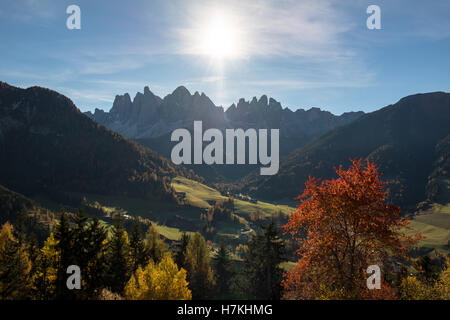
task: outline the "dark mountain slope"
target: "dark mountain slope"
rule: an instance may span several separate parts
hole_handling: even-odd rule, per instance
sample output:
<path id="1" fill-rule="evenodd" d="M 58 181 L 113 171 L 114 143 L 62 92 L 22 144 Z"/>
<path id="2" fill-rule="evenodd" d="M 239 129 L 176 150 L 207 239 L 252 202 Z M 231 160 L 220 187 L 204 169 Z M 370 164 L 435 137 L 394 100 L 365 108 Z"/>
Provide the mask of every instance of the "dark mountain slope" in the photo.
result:
<path id="1" fill-rule="evenodd" d="M 428 179 L 427 188 L 427 197 L 430 202 L 436 202 L 444 205 L 448 204 L 450 197 L 450 135 L 449 135 L 443 139 L 436 145 L 435 154 L 435 161 L 433 171 Z"/>
<path id="2" fill-rule="evenodd" d="M 181 169 L 174 166 L 167 160 L 153 152 L 101 126 L 79 111 L 71 100 L 51 90 L 38 87 L 23 89 L 10 86 L 5 83 L 0 83 L 0 183 L 12 189 L 28 195 L 38 192 L 71 191 L 119 195 L 129 195 L 159 199 L 173 200 L 173 192 L 168 181 L 168 176 L 185 175 Z"/>
<path id="3" fill-rule="evenodd" d="M 438 92 L 405 97 L 395 104 L 365 115 L 359 119 L 349 124 L 335 129 L 325 134 L 303 148 L 295 151 L 288 157 L 280 162 L 280 171 L 277 175 L 270 177 L 262 177 L 255 175 L 251 175 L 243 179 L 242 184 L 245 191 L 253 193 L 262 198 L 272 199 L 291 199 L 302 191 L 305 181 L 309 175 L 324 178 L 334 177 L 333 167 L 342 164 L 347 167 L 349 158 L 367 157 L 375 162 L 384 174 L 384 179 L 391 181 L 390 191 L 394 201 L 402 205 L 412 205 L 424 199 L 428 176 L 433 172 L 433 164 L 436 159 L 435 149 L 438 142 L 450 133 L 450 94 Z"/>
<path id="4" fill-rule="evenodd" d="M 52 225 L 56 222 L 54 213 L 46 209 L 40 207 L 30 199 L 18 193 L 11 191 L 0 184 L 0 226 L 7 222 L 14 224 L 17 226 L 22 224 L 28 234 L 32 233 L 36 236 L 37 240 L 43 241 L 48 235 Z"/>

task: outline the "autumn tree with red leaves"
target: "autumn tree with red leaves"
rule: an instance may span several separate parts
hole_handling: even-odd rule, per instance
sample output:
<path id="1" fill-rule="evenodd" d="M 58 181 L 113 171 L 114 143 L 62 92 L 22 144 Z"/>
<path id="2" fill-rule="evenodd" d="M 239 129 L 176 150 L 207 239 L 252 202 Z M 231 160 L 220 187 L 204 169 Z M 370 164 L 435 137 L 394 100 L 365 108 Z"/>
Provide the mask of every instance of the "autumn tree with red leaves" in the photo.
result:
<path id="1" fill-rule="evenodd" d="M 385 182 L 380 181 L 380 174 L 374 164 L 369 161 L 364 165 L 361 160 L 351 160 L 352 165 L 347 171 L 340 166 L 336 171 L 338 178 L 321 182 L 317 179 L 309 177 L 302 195 L 298 197 L 301 202 L 284 227 L 299 244 L 297 265 L 288 272 L 283 282 L 285 299 L 339 299 L 343 298 L 360 299 L 375 296 L 367 291 L 366 282 L 367 277 L 366 270 L 368 266 L 376 264 L 384 271 L 397 259 L 407 259 L 407 245 L 415 242 L 420 236 L 410 237 L 405 235 L 402 230 L 409 224 L 408 219 L 400 218 L 400 208 L 387 202 L 387 194 L 384 190 Z M 395 294 L 390 289 L 386 291 L 386 298 L 394 298 Z M 383 292 L 377 292 L 377 298 L 383 298 Z M 381 288 L 388 288 L 386 284 Z"/>

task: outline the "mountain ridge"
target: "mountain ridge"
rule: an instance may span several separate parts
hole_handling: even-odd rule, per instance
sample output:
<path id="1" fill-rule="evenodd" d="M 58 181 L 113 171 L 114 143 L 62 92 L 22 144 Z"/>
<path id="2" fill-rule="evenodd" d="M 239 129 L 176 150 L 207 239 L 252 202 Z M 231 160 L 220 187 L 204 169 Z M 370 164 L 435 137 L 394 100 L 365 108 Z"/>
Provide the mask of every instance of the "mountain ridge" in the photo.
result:
<path id="1" fill-rule="evenodd" d="M 337 116 L 328 111 L 324 111 L 317 107 L 313 107 L 307 110 L 301 109 L 294 111 L 288 108 L 283 108 L 279 102 L 263 94 L 258 100 L 255 96 L 251 101 L 247 101 L 243 98 L 226 109 L 221 106 L 216 106 L 206 94 L 197 92 L 192 94 L 183 86 L 179 86 L 171 93 L 162 98 L 154 95 L 146 85 L 143 93 L 138 92 L 132 101 L 128 93 L 121 95 L 116 95 L 113 105 L 109 112 L 96 108 L 94 113 L 87 111 L 87 115 L 98 122 L 130 138 L 138 139 L 147 138 L 153 138 L 164 135 L 170 132 L 173 128 L 168 124 L 167 130 L 148 130 L 147 126 L 156 125 L 161 121 L 167 122 L 171 121 L 179 125 L 181 120 L 185 119 L 182 124 L 189 124 L 186 120 L 202 120 L 206 122 L 205 127 L 213 127 L 214 124 L 219 130 L 227 127 L 236 128 L 238 124 L 244 128 L 248 128 L 254 125 L 258 128 L 268 124 L 277 124 L 291 120 L 296 121 L 303 120 L 303 129 L 307 123 L 312 124 L 303 132 L 309 135 L 315 135 L 336 126 L 353 120 L 364 114 L 362 111 L 352 112 L 345 112 L 341 115 Z M 321 116 L 328 123 L 323 124 L 323 128 L 314 128 Z M 269 115 L 275 117 L 268 123 Z M 159 110 L 159 114 L 154 113 Z"/>
<path id="2" fill-rule="evenodd" d="M 309 175 L 324 179 L 335 177 L 333 168 L 340 165 L 347 166 L 350 158 L 368 158 L 376 163 L 384 174 L 383 178 L 390 182 L 391 200 L 406 207 L 413 206 L 422 201 L 427 200 L 426 189 L 434 189 L 428 182 L 432 172 L 449 175 L 445 170 L 435 170 L 436 163 L 443 163 L 440 167 L 446 167 L 447 160 L 437 161 L 445 153 L 436 151 L 437 145 L 450 142 L 446 138 L 450 133 L 450 93 L 440 92 L 432 92 L 404 97 L 396 103 L 364 115 L 353 122 L 330 131 L 291 153 L 288 157 L 281 161 L 279 174 L 271 177 L 260 177 L 253 173 L 238 182 L 242 191 L 251 193 L 261 198 L 273 200 L 284 198 L 291 199 L 302 192 L 303 186 Z M 433 177 L 436 183 L 445 178 Z"/>
<path id="3" fill-rule="evenodd" d="M 79 110 L 70 99 L 52 90 L 35 86 L 26 89 L 18 88 L 0 81 L 0 184 L 15 191 L 28 195 L 37 192 L 57 193 L 59 189 L 67 191 L 112 194 L 123 194 L 175 201 L 175 194 L 170 185 L 170 176 L 188 175 L 186 170 L 173 164 L 156 153 L 116 133 L 93 121 Z"/>
<path id="4" fill-rule="evenodd" d="M 226 111 L 221 107 L 216 106 L 209 97 L 202 93 L 196 92 L 192 95 L 184 86 L 179 86 L 171 93 L 162 98 L 155 96 L 146 85 L 143 93 L 138 92 L 133 100 L 128 93 L 116 96 L 112 107 L 108 113 L 97 108 L 94 113 L 85 112 L 90 118 L 118 133 L 135 140 L 166 157 L 170 157 L 171 150 L 176 143 L 170 140 L 171 131 L 180 128 L 186 128 L 192 132 L 194 121 L 198 120 L 202 121 L 203 129 L 216 128 L 220 130 L 241 128 L 245 130 L 252 128 L 257 129 L 280 129 L 280 156 L 286 155 L 295 149 L 302 146 L 315 137 L 334 128 L 351 122 L 362 116 L 364 112 L 351 112 L 336 116 L 329 112 L 314 108 L 307 110 L 299 109 L 294 112 L 288 108 L 283 108 L 279 102 L 264 95 L 258 99 L 255 97 L 250 101 L 240 98 L 237 104 L 232 104 Z M 213 182 L 233 181 L 256 169 L 255 165 L 247 165 L 227 167 L 221 166 L 201 166 L 187 165 L 186 167 Z"/>

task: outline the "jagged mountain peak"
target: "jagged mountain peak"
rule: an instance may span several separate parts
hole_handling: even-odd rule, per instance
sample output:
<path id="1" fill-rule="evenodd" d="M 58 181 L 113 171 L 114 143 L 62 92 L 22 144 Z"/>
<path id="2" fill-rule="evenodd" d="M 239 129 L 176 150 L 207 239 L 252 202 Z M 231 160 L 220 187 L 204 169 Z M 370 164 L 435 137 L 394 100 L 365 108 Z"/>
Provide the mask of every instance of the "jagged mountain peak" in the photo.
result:
<path id="1" fill-rule="evenodd" d="M 182 99 L 189 96 L 190 98 L 191 94 L 187 88 L 183 86 L 179 86 L 173 91 L 171 95 L 176 98 L 178 98 Z"/>
<path id="2" fill-rule="evenodd" d="M 269 101 L 268 107 L 271 109 L 277 109 L 282 110 L 282 108 L 281 103 L 272 98 L 270 98 Z"/>
<path id="3" fill-rule="evenodd" d="M 282 128 L 284 136 L 315 136 L 335 127 L 357 119 L 362 113 L 349 114 L 342 117 L 333 115 L 329 112 L 314 108 L 307 111 L 302 109 L 294 112 L 288 108 L 283 109 L 282 104 L 270 96 L 262 95 L 258 99 L 255 95 L 250 101 L 240 98 L 236 104 L 232 104 L 226 111 L 221 107 L 216 106 L 212 100 L 203 92 L 196 91 L 192 96 L 186 87 L 180 86 L 162 99 L 151 92 L 147 85 L 144 89 L 144 94 L 138 93 L 132 102 L 128 94 L 116 96 L 113 107 L 109 113 L 94 112 L 94 114 L 86 113 L 90 117 L 113 130 L 130 138 L 153 138 L 167 134 L 175 128 L 192 126 L 194 120 L 204 120 L 204 127 L 223 128 L 227 127 L 260 128 Z"/>
<path id="4" fill-rule="evenodd" d="M 239 99 L 237 104 L 233 103 L 228 109 L 234 109 L 232 108 L 233 106 L 239 109 L 248 109 L 249 106 L 253 106 L 259 108 L 279 109 L 282 110 L 282 106 L 281 105 L 278 101 L 271 97 L 269 99 L 267 95 L 262 95 L 259 99 L 255 96 L 250 101 L 246 101 L 244 97 Z"/>
<path id="5" fill-rule="evenodd" d="M 153 95 L 153 94 L 150 90 L 148 86 L 145 86 L 144 89 L 144 95 Z"/>
<path id="6" fill-rule="evenodd" d="M 258 101 L 258 104 L 266 106 L 268 105 L 268 97 L 266 95 L 262 95 Z"/>

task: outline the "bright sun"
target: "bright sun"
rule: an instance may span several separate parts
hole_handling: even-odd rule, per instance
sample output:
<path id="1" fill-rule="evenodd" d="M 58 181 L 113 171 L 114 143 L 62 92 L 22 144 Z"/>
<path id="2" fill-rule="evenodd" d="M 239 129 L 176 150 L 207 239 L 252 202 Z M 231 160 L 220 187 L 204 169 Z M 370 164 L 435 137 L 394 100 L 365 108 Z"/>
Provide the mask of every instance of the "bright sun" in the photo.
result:
<path id="1" fill-rule="evenodd" d="M 233 24 L 232 19 L 227 15 L 218 13 L 211 20 L 200 28 L 200 32 L 198 40 L 199 41 L 198 48 L 201 54 L 203 54 L 215 59 L 234 58 L 241 54 L 239 43 L 239 35 Z"/>

